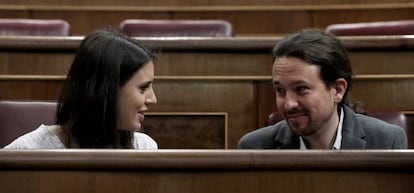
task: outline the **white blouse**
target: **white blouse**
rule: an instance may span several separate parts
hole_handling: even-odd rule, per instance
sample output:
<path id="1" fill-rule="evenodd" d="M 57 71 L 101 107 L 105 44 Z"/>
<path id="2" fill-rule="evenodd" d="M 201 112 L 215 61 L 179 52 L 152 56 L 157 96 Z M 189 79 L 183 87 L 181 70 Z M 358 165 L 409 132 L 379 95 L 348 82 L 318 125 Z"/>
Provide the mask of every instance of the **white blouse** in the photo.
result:
<path id="1" fill-rule="evenodd" d="M 48 129 L 48 126 L 41 124 L 37 129 L 22 136 L 21 136 L 8 145 L 3 148 L 16 149 L 64 149 L 66 148 L 57 135 L 52 132 L 52 131 Z M 133 145 L 135 149 L 146 150 L 153 150 L 158 149 L 157 143 L 149 136 L 143 133 L 134 132 L 134 140 Z"/>

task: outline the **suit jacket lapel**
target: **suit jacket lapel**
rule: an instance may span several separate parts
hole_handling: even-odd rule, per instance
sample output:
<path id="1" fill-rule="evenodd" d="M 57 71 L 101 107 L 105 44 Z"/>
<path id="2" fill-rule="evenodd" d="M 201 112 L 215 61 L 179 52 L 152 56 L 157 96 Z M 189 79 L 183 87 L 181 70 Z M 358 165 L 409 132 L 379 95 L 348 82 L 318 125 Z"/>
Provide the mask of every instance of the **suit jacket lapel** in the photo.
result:
<path id="1" fill-rule="evenodd" d="M 349 108 L 345 106 L 344 109 L 344 119 L 342 135 L 342 140 L 341 149 L 365 149 L 366 142 L 364 139 L 366 135 L 360 124 L 358 122 L 354 112 Z"/>

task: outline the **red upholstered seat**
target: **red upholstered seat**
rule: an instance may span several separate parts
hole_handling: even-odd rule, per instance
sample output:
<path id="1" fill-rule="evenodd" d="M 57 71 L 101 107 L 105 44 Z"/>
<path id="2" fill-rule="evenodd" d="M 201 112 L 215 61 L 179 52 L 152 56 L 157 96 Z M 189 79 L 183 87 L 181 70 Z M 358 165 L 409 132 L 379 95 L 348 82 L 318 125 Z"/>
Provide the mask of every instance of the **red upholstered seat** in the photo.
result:
<path id="1" fill-rule="evenodd" d="M 10 18 L 8 19 L 0 18 L 0 35 L 7 35 L 30 36 L 66 36 L 70 35 L 70 26 L 67 21 L 56 19 L 20 19 Z"/>
<path id="2" fill-rule="evenodd" d="M 30 101 L 0 101 L 0 147 L 3 147 L 11 142 L 18 137 L 37 128 L 41 124 L 54 124 L 55 114 L 57 106 L 56 102 Z"/>
<path id="3" fill-rule="evenodd" d="M 414 20 L 401 20 L 399 21 L 390 21 L 376 22 L 354 23 L 334 24 L 327 26 L 326 31 L 338 36 L 362 35 L 414 35 Z"/>
<path id="4" fill-rule="evenodd" d="M 232 26 L 229 22 L 222 20 L 162 20 L 140 19 L 128 19 L 121 22 L 120 26 L 120 30 L 125 33 L 131 36 L 140 37 L 163 37 L 180 36 L 203 37 L 229 37 L 233 35 L 233 30 Z"/>

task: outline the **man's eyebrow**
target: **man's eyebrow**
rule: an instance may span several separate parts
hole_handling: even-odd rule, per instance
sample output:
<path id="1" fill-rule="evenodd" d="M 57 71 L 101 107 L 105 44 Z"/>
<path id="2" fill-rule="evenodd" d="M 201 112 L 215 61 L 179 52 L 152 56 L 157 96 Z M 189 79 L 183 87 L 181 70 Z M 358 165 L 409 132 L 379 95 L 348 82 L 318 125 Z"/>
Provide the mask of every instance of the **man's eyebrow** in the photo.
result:
<path id="1" fill-rule="evenodd" d="M 294 82 L 289 85 L 292 85 L 307 84 L 307 82 L 303 80 L 298 80 Z M 278 81 L 272 81 L 272 84 L 275 85 L 280 85 L 280 82 Z"/>

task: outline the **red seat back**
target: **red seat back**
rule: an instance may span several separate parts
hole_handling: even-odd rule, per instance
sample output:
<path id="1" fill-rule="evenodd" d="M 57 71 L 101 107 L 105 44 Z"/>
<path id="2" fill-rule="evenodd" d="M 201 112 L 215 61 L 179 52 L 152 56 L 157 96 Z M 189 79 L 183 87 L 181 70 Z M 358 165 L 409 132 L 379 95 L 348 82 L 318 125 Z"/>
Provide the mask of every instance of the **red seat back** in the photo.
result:
<path id="1" fill-rule="evenodd" d="M 10 35 L 21 36 L 66 36 L 70 35 L 70 27 L 67 21 L 56 19 L 19 19 L 11 18 L 9 19 L 0 19 L 0 35 L 7 35 L 12 36 Z"/>
<path id="2" fill-rule="evenodd" d="M 11 142 L 18 137 L 37 128 L 41 124 L 54 124 L 55 114 L 57 106 L 56 102 L 30 101 L 0 101 L 0 147 L 3 147 Z"/>
<path id="3" fill-rule="evenodd" d="M 232 26 L 229 22 L 222 20 L 168 20 L 134 19 L 128 19 L 121 22 L 120 26 L 120 30 L 128 35 L 138 37 L 166 37 L 179 36 L 202 37 L 228 37 L 233 35 L 233 31 Z"/>
<path id="4" fill-rule="evenodd" d="M 414 34 L 414 20 L 402 20 L 400 21 L 390 21 L 376 22 L 354 23 L 334 24 L 327 26 L 326 31 L 338 36 L 362 35 L 410 35 Z"/>

